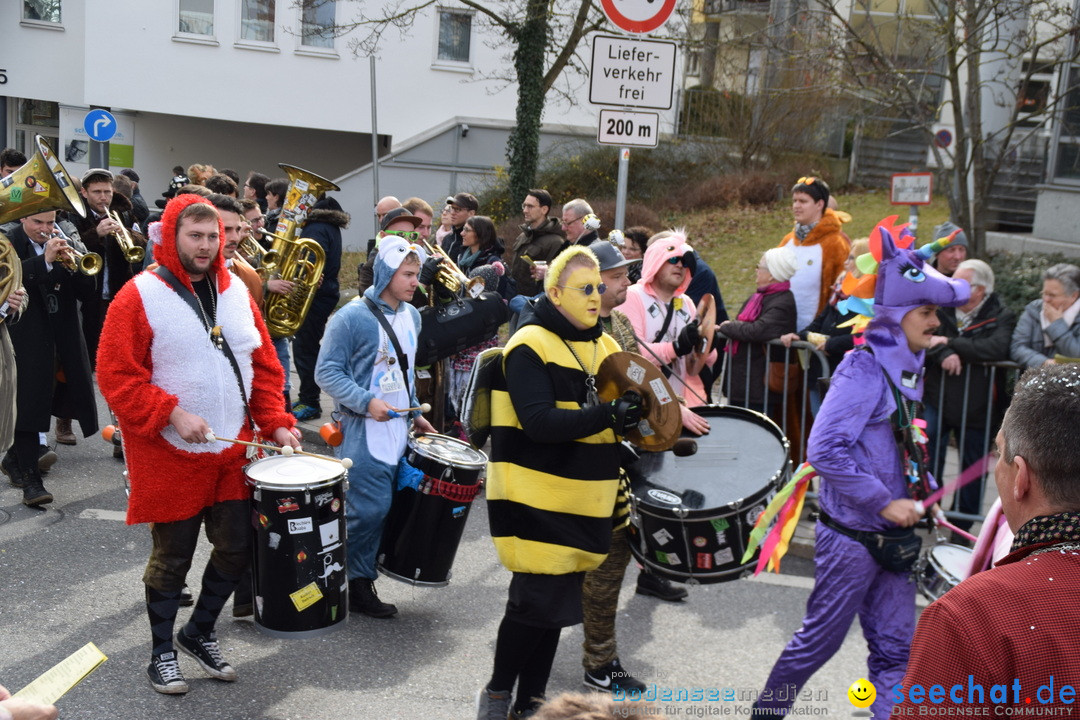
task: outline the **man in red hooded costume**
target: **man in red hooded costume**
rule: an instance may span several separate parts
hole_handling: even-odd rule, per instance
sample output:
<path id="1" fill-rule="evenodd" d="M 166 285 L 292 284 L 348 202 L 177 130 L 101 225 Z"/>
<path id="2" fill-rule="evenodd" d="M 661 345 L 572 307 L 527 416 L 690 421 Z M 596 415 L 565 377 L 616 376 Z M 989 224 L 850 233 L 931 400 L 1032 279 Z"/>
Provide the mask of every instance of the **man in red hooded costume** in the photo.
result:
<path id="1" fill-rule="evenodd" d="M 237 673 L 221 656 L 214 630 L 216 619 L 248 561 L 250 549 L 250 494 L 242 469 L 247 460 L 243 446 L 207 440 L 207 434 L 253 441 L 255 424 L 263 435 L 283 445 L 300 446 L 292 430 L 296 422 L 280 403 L 283 372 L 260 315 L 243 283 L 232 282 L 221 255 L 224 230 L 217 210 L 201 196 L 181 195 L 168 202 L 162 218 L 161 241 L 154 250 L 160 269 L 140 274 L 122 287 L 110 306 L 101 335 L 97 366 L 99 387 L 122 425 L 131 492 L 126 522 L 150 523 L 153 545 L 144 580 L 154 648 L 147 674 L 154 689 L 170 695 L 188 692 L 173 645 L 173 630 L 180 597 L 204 520 L 213 551 L 203 576 L 200 595 L 190 621 L 176 633 L 176 644 L 214 678 L 234 682 Z"/>

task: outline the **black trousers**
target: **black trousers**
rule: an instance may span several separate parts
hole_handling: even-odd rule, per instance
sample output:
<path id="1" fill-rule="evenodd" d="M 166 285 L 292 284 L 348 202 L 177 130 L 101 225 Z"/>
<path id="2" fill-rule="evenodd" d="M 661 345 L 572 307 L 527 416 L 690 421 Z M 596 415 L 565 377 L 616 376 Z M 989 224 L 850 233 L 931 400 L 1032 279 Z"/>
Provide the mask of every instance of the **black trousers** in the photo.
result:
<path id="1" fill-rule="evenodd" d="M 339 299 L 335 296 L 322 296 L 316 295 L 304 321 L 294 337 L 292 345 L 293 361 L 300 381 L 298 398 L 300 403 L 314 407 L 319 407 L 320 388 L 315 381 L 314 374 L 321 341 L 327 322 Z"/>

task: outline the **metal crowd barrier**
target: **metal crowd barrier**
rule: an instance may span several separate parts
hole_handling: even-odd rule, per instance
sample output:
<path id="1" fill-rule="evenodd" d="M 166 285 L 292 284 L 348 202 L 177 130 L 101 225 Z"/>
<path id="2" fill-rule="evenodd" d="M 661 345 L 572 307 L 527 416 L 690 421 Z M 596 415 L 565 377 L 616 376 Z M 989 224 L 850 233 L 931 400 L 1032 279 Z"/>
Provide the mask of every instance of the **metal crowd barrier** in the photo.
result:
<path id="1" fill-rule="evenodd" d="M 800 368 L 796 408 L 808 416 L 817 410 L 820 400 L 816 400 L 811 408 L 811 397 L 817 398 L 817 389 L 811 381 L 811 377 L 827 380 L 832 375 L 825 355 L 809 342 L 795 341 L 787 348 L 778 340 L 770 340 L 764 356 L 762 406 L 752 407 L 769 415 L 787 434 L 789 429 L 789 367 L 796 362 Z M 997 424 L 1007 407 L 1016 372 L 1024 370 L 1022 366 L 1009 361 L 983 363 L 964 363 L 962 371 L 963 393 L 963 408 L 956 441 L 957 467 L 963 471 L 963 452 L 969 431 L 982 434 L 980 458 L 989 453 L 998 428 Z M 748 398 L 751 394 L 751 362 L 752 348 L 763 344 L 742 342 L 736 356 L 724 355 L 720 363 L 722 370 L 713 387 L 713 402 L 745 406 L 747 403 L 733 402 L 731 365 L 740 362 L 745 370 L 741 398 Z M 937 459 L 935 465 L 945 466 L 941 456 L 951 448 L 944 437 L 941 413 L 944 405 L 946 381 L 952 382 L 956 378 L 942 371 L 942 380 L 936 398 L 924 397 L 924 404 L 937 410 L 936 428 L 930 428 L 931 457 Z M 971 393 L 971 375 L 975 368 L 989 368 L 987 409 L 984 417 L 968 418 Z M 767 388 L 770 363 L 783 363 L 784 377 L 782 398 L 779 409 Z M 798 437 L 787 437 L 792 447 L 792 461 L 795 466 L 804 462 L 809 423 L 800 421 Z M 959 494 L 954 492 L 952 509 L 944 508 L 949 520 L 983 521 L 985 508 L 981 502 L 979 515 L 963 513 L 958 510 Z M 931 467 L 940 484 L 948 483 L 955 475 L 937 476 L 936 467 Z M 1000 374 L 1005 374 L 1004 393 L 995 392 Z"/>

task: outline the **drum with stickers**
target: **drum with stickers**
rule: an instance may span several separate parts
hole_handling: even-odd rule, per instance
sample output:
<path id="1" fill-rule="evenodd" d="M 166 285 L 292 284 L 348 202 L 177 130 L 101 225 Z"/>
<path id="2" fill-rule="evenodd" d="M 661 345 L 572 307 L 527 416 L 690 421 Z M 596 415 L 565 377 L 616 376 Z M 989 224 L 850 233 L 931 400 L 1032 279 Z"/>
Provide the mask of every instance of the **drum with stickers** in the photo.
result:
<path id="1" fill-rule="evenodd" d="M 428 586 L 444 586 L 449 582 L 453 563 L 464 529 L 472 502 L 482 486 L 480 475 L 487 462 L 486 455 L 463 441 L 440 434 L 410 436 L 405 460 L 415 471 L 414 480 L 395 492 L 387 518 L 377 559 L 379 570 L 389 577 L 415 585 Z M 399 485 L 403 473 L 399 472 Z"/>
<path id="2" fill-rule="evenodd" d="M 348 616 L 348 593 L 346 567 L 345 471 L 337 461 L 308 456 L 279 456 L 254 461 L 245 468 L 248 483 L 253 486 L 253 574 L 254 618 L 257 628 L 272 636 L 290 638 L 314 637 L 340 628 Z"/>
<path id="3" fill-rule="evenodd" d="M 631 480 L 631 551 L 650 571 L 676 582 L 707 584 L 735 580 L 752 571 L 757 561 L 756 554 L 747 564 L 740 563 L 756 518 L 779 488 L 789 479 L 788 442 L 779 428 L 765 415 L 740 407 L 710 406 L 693 409 L 708 419 L 711 429 L 704 437 L 684 432 L 671 451 L 641 454 L 640 460 L 627 470 Z"/>
<path id="4" fill-rule="evenodd" d="M 928 600 L 935 601 L 966 578 L 972 563 L 972 549 L 959 545 L 947 543 L 939 543 L 928 550 L 920 560 L 916 570 L 917 588 Z"/>

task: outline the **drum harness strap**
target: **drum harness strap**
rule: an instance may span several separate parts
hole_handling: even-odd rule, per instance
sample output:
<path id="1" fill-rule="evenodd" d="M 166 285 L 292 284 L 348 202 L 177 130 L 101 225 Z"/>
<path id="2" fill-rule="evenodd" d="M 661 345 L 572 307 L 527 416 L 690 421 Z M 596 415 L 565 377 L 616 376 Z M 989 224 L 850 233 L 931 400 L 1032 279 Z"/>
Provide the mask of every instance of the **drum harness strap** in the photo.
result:
<path id="1" fill-rule="evenodd" d="M 687 384 L 685 380 L 660 358 L 644 341 L 631 331 L 640 349 L 644 349 L 656 360 L 666 377 L 672 377 L 679 381 L 683 388 L 698 399 L 702 405 L 707 405 L 711 404 L 709 400 L 703 397 Z M 661 336 L 667 325 L 667 320 L 664 327 L 661 331 Z M 670 320 L 670 312 L 667 319 Z M 673 305 L 669 306 L 673 308 Z"/>
<path id="2" fill-rule="evenodd" d="M 406 357 L 402 350 L 395 332 L 377 305 L 369 298 L 365 296 L 363 299 L 366 305 L 388 336 L 394 348 L 401 370 L 404 384 L 409 397 L 413 396 L 409 385 L 408 374 L 410 366 Z"/>
<path id="3" fill-rule="evenodd" d="M 166 282 L 192 310 L 202 323 L 210 336 L 212 342 L 225 356 L 229 361 L 234 373 L 239 389 L 244 408 L 246 423 L 254 434 L 256 427 L 251 415 L 243 379 L 236 359 L 225 337 L 221 332 L 220 326 L 216 324 L 216 307 L 212 305 L 209 316 L 195 294 L 178 280 L 174 274 L 163 265 L 159 265 L 153 272 Z M 212 297 L 216 296 L 216 288 L 211 278 L 207 275 Z"/>

